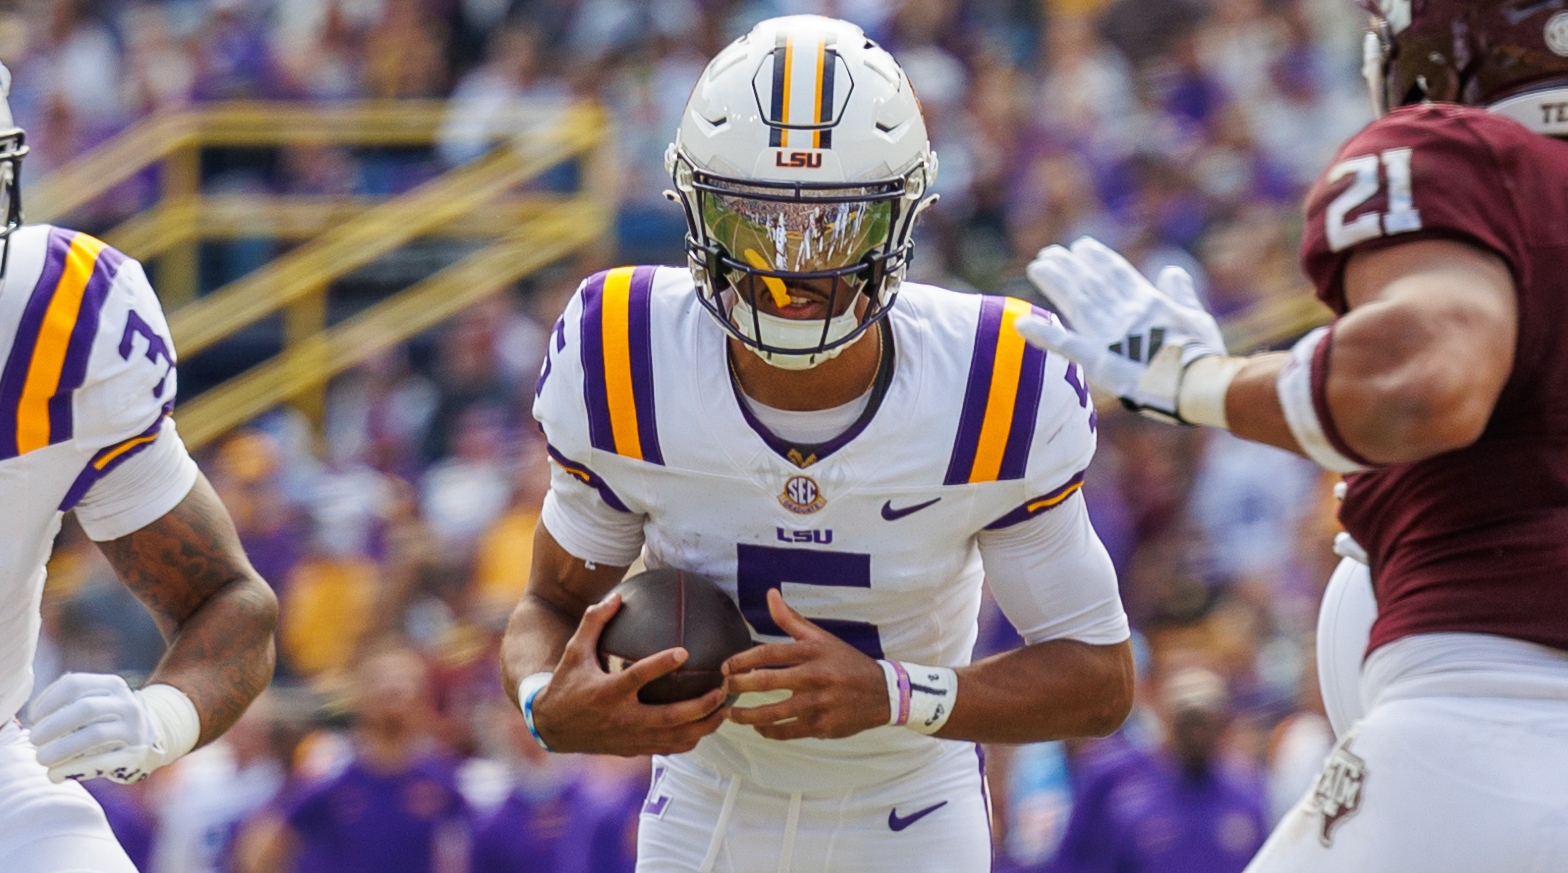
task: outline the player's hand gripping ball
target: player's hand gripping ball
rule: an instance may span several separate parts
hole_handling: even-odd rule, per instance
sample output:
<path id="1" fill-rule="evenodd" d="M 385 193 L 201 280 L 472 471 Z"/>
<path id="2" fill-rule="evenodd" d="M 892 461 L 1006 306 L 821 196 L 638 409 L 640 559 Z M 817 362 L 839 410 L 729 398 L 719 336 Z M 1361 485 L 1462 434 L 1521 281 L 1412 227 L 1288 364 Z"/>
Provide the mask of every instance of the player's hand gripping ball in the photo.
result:
<path id="1" fill-rule="evenodd" d="M 613 674 L 639 660 L 674 647 L 686 648 L 689 658 L 679 668 L 642 686 L 637 697 L 644 704 L 668 704 L 698 698 L 723 684 L 722 664 L 730 657 L 753 646 L 750 629 L 736 603 L 710 578 L 666 567 L 641 573 L 622 581 L 612 592 L 621 595 L 621 606 L 600 635 L 597 652 L 602 667 Z"/>

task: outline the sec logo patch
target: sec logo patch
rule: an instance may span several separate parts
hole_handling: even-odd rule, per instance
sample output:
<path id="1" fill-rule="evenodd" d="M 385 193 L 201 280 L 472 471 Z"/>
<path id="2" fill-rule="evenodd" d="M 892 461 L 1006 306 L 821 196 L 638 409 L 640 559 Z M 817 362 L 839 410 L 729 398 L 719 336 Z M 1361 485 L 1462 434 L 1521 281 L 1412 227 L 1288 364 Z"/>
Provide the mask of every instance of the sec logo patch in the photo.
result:
<path id="1" fill-rule="evenodd" d="M 821 495 L 819 486 L 811 477 L 802 475 L 792 476 L 786 483 L 778 499 L 787 510 L 797 514 L 808 514 L 818 512 L 825 504 L 825 500 Z"/>

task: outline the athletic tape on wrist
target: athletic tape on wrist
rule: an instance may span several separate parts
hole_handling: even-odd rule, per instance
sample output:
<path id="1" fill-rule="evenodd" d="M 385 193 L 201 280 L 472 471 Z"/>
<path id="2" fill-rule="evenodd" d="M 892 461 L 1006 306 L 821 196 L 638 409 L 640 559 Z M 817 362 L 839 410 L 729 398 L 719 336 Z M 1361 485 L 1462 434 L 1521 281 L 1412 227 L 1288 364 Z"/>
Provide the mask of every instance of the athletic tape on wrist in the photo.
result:
<path id="1" fill-rule="evenodd" d="M 957 672 L 949 668 L 931 667 L 890 660 L 880 661 L 887 681 L 892 714 L 889 725 L 902 726 L 921 734 L 932 735 L 939 731 L 950 717 L 957 696 Z"/>
<path id="2" fill-rule="evenodd" d="M 185 755 L 194 748 L 200 737 L 200 716 L 194 704 L 184 692 L 172 685 L 157 683 L 145 687 L 135 692 L 147 711 L 157 737 L 157 759 L 153 764 L 153 768 L 165 765 Z"/>
<path id="3" fill-rule="evenodd" d="M 1229 387 L 1245 364 L 1246 359 L 1211 353 L 1188 364 L 1183 371 L 1177 397 L 1178 416 L 1187 423 L 1229 430 L 1225 405 Z"/>
<path id="4" fill-rule="evenodd" d="M 1291 351 L 1291 358 L 1278 376 L 1277 391 L 1288 426 L 1306 456 L 1329 471 L 1344 474 L 1367 470 L 1369 465 L 1351 455 L 1342 440 L 1335 440 L 1332 421 L 1323 420 L 1329 411 L 1325 403 L 1318 403 L 1323 386 L 1314 383 L 1326 378 L 1326 357 L 1331 336 L 1331 327 L 1323 327 L 1308 333 Z"/>
<path id="5" fill-rule="evenodd" d="M 533 707 L 535 698 L 549 683 L 553 677 L 553 672 L 539 672 L 526 677 L 519 683 L 518 696 L 520 706 L 528 731 L 540 748 L 548 752 L 553 751 L 544 740 L 536 727 Z"/>

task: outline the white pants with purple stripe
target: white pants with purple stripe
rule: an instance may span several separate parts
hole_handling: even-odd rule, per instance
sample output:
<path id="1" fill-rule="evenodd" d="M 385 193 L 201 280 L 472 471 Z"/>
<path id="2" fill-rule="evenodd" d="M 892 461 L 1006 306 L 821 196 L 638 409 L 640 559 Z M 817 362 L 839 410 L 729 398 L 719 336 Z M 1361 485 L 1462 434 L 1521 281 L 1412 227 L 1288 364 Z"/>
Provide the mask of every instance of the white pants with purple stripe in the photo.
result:
<path id="1" fill-rule="evenodd" d="M 713 772 L 684 756 L 654 759 L 654 780 L 640 816 L 637 873 L 826 873 L 843 870 L 858 873 L 948 873 L 990 870 L 991 844 L 988 799 L 976 749 L 971 743 L 951 742 L 937 763 L 886 783 L 849 792 L 792 794 L 774 791 L 741 778 Z"/>
<path id="2" fill-rule="evenodd" d="M 36 761 L 36 750 L 26 734 L 13 720 L 0 725 L 0 871 L 7 873 L 137 873 L 111 831 L 102 809 L 77 782 L 51 783 L 45 768 Z"/>

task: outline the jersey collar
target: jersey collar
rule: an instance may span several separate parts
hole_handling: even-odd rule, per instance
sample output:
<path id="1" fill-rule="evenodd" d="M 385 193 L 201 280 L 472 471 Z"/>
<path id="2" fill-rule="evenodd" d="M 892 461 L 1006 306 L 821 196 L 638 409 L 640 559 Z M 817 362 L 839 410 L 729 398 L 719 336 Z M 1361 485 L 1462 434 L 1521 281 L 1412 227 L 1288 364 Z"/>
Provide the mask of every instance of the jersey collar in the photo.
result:
<path id="1" fill-rule="evenodd" d="M 894 331 L 885 321 L 878 327 L 883 333 L 882 354 L 866 408 L 849 428 L 833 439 L 823 443 L 811 445 L 793 443 L 780 437 L 767 428 L 751 410 L 732 375 L 729 379 L 735 402 L 747 424 L 773 452 L 799 468 L 807 468 L 831 455 L 850 443 L 866 429 L 873 420 L 892 384 L 895 361 Z M 725 354 L 730 353 L 727 342 Z"/>

